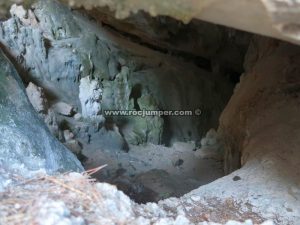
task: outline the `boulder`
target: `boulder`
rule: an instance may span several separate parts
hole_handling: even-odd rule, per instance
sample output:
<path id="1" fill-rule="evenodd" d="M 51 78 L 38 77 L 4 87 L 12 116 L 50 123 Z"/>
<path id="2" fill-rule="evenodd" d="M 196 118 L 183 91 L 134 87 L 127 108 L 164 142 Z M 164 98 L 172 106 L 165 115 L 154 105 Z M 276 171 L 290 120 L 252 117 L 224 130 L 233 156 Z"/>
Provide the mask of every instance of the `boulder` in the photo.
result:
<path id="1" fill-rule="evenodd" d="M 25 88 L 18 74 L 12 65 L 2 52 L 0 52 L 0 139 L 0 167 L 7 173 L 12 173 L 30 177 L 33 173 L 41 170 L 51 174 L 59 172 L 74 171 L 83 172 L 83 167 L 74 155 L 53 137 L 42 120 L 35 111 L 28 99 L 25 92 Z"/>

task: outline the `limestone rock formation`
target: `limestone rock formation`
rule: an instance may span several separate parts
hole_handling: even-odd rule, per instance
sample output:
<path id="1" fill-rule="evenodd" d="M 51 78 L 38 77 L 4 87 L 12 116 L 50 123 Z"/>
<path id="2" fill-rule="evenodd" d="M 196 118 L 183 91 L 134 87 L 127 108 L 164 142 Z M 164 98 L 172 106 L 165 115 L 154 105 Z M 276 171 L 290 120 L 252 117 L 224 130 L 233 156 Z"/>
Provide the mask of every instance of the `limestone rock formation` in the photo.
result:
<path id="1" fill-rule="evenodd" d="M 81 0 L 60 0 L 63 2 L 68 3 L 73 7 L 84 7 L 89 10 L 107 6 L 114 11 L 117 18 L 122 19 L 129 17 L 131 13 L 137 13 L 140 9 L 150 13 L 151 16 L 163 15 L 172 17 L 187 23 L 194 18 L 239 29 L 273 37 L 299 44 L 299 9 L 300 5 L 299 1 L 295 0 L 230 0 L 226 1 L 220 0 L 204 0 L 200 1 L 186 0 L 167 0 L 161 1 L 159 0 L 151 1 L 151 5 L 147 0 L 135 1 L 137 0 L 126 0 L 121 2 L 117 0 L 110 1 L 102 0 L 91 0 L 87 1 Z"/>
<path id="2" fill-rule="evenodd" d="M 226 77 L 235 66 L 229 66 L 229 73 L 226 69 L 223 76 L 222 70 L 211 71 L 210 62 L 203 65 L 195 66 L 193 62 L 194 56 L 183 54 L 184 60 L 178 55 L 171 56 L 160 51 L 142 46 L 112 33 L 104 27 L 99 26 L 88 18 L 75 11 L 75 12 L 55 1 L 46 0 L 38 2 L 33 8 L 32 15 L 40 23 L 24 24 L 16 13 L 11 19 L 1 23 L 0 42 L 9 50 L 13 57 L 27 73 L 23 77 L 25 81 L 35 80 L 50 93 L 55 93 L 54 98 L 73 106 L 81 112 L 86 111 L 85 104 L 80 103 L 80 80 L 90 77 L 98 81 L 103 93 L 101 99 L 98 93 L 93 100 L 97 109 L 93 114 L 101 114 L 98 102 L 100 102 L 102 110 L 141 110 L 145 107 L 149 110 L 194 110 L 200 108 L 203 112 L 203 116 L 196 116 L 185 119 L 178 117 L 163 118 L 153 117 L 144 118 L 138 117 L 113 117 L 113 121 L 120 127 L 120 131 L 128 143 L 139 144 L 149 141 L 158 144 L 164 143 L 170 145 L 175 142 L 201 138 L 207 130 L 213 127 L 217 128 L 218 117 L 229 98 L 233 86 Z M 228 48 L 224 46 L 225 52 L 232 52 L 232 49 L 240 49 L 242 53 L 246 47 L 232 45 L 233 40 L 226 39 Z M 243 54 L 238 54 L 232 58 L 239 58 L 238 68 L 242 65 Z M 221 88 L 218 81 L 219 77 L 224 81 Z M 171 136 L 166 135 L 170 130 L 174 131 Z M 212 43 L 219 43 L 218 38 Z M 212 34 L 204 39 L 209 40 Z M 226 64 L 225 60 L 222 64 Z"/>
<path id="3" fill-rule="evenodd" d="M 229 224 L 240 224 L 227 219 L 242 221 L 251 217 L 245 224 L 259 224 L 266 220 L 282 225 L 297 224 L 300 220 L 300 174 L 300 136 L 299 97 L 300 47 L 272 39 L 254 36 L 250 46 L 249 41 L 252 35 L 222 27 L 194 21 L 184 28 L 182 23 L 164 16 L 154 19 L 144 12 L 130 17 L 130 13 L 143 9 L 154 15 L 170 15 L 185 22 L 198 18 L 299 43 L 299 32 L 298 17 L 299 1 L 287 0 L 230 0 L 226 1 L 216 0 L 192 1 L 172 0 L 160 1 L 112 0 L 66 1 L 74 7 L 85 6 L 80 10 L 72 10 L 55 0 L 40 0 L 29 11 L 15 5 L 11 11 L 12 18 L 0 23 L 0 42 L 16 64 L 25 83 L 34 82 L 43 88 L 49 95 L 49 103 L 56 110 L 45 112 L 42 89 L 29 85 L 28 93 L 33 103 L 29 103 L 21 80 L 13 67 L 4 56 L 0 53 L 0 186 L 6 187 L 19 178 L 10 175 L 16 173 L 22 177 L 41 170 L 52 173 L 70 170 L 83 171 L 82 167 L 76 158 L 52 136 L 31 105 L 43 114 L 47 113 L 46 123 L 61 129 L 60 136 L 65 145 L 79 155 L 82 149 L 93 142 L 89 157 L 100 157 L 90 165 L 108 161 L 117 168 L 111 176 L 109 169 L 100 174 L 129 185 L 129 194 L 135 191 L 141 193 L 150 186 L 162 189 L 157 179 L 172 181 L 166 186 L 168 191 L 160 193 L 160 198 L 167 197 L 181 183 L 188 183 L 188 179 L 172 177 L 164 170 L 152 168 L 162 164 L 187 176 L 202 169 L 202 160 L 213 159 L 220 165 L 224 157 L 225 171 L 228 175 L 201 187 L 179 198 L 167 198 L 157 203 L 137 204 L 109 184 L 91 183 L 83 175 L 75 174 L 46 178 L 28 191 L 26 182 L 22 187 L 27 195 L 37 198 L 41 183 L 55 190 L 64 189 L 64 196 L 73 201 L 53 201 L 52 197 L 58 198 L 56 191 L 37 202 L 39 215 L 50 220 L 43 209 L 68 223 L 83 224 L 82 218 L 74 218 L 70 211 L 84 213 L 107 223 L 166 224 L 208 224 L 212 221 Z M 137 112 L 145 109 L 154 111 L 163 110 L 201 110 L 201 116 L 181 117 L 150 117 L 108 115 L 103 113 L 108 110 L 116 111 Z M 175 144 L 170 149 L 157 144 L 173 145 L 177 140 L 186 142 L 197 141 L 202 145 L 200 150 Z M 244 72 L 229 103 L 224 110 L 234 85 L 243 70 L 244 53 L 249 46 L 244 67 Z M 110 13 L 99 15 L 106 5 L 115 10 L 118 18 L 129 17 L 123 21 L 116 21 Z M 17 199 L 18 191 L 23 189 L 19 186 L 2 197 Z M 192 167 L 185 173 L 181 173 L 189 158 L 196 158 Z M 157 151 L 142 151 L 145 143 L 154 143 Z M 105 123 L 95 126 L 88 118 L 97 119 L 105 117 Z M 76 196 L 87 202 L 86 208 L 78 207 Z M 132 186 L 128 177 L 148 184 Z M 128 148 L 128 144 L 133 144 L 131 151 L 119 151 L 120 146 Z M 184 160 L 179 153 L 184 149 L 190 154 Z M 212 170 L 206 167 L 205 174 L 211 177 Z M 132 172 L 141 168 L 147 170 L 139 174 Z M 211 130 L 206 134 L 207 130 L 219 127 L 217 131 Z M 81 177 L 76 184 L 74 177 Z"/>
<path id="4" fill-rule="evenodd" d="M 273 219 L 277 224 L 297 224 L 300 218 L 298 202 L 300 198 L 299 169 L 300 152 L 298 147 L 300 134 L 299 127 L 300 118 L 299 113 L 299 78 L 298 74 L 300 70 L 299 64 L 293 62 L 299 62 L 300 48 L 290 44 L 257 36 L 253 41 L 249 50 L 245 64 L 246 72 L 220 119 L 220 126 L 218 132 L 224 141 L 225 161 L 225 169 L 229 175 L 196 190 L 186 196 L 182 200 L 192 196 L 205 196 L 205 200 L 199 200 L 197 204 L 206 204 L 216 198 L 219 203 L 226 201 L 232 201 L 244 206 L 249 205 L 249 209 L 244 208 L 247 212 L 258 213 L 265 218 Z M 195 214 L 196 207 L 190 210 Z"/>
<path id="5" fill-rule="evenodd" d="M 0 83 L 1 88 L 0 95 L 0 128 L 1 132 L 0 139 L 0 167 L 8 172 L 19 174 L 28 177 L 33 173 L 42 170 L 51 173 L 67 171 L 82 171 L 83 169 L 80 163 L 75 156 L 59 143 L 51 134 L 30 103 L 26 95 L 25 88 L 22 83 L 17 72 L 1 51 L 0 56 L 0 66 L 1 70 Z"/>
<path id="6" fill-rule="evenodd" d="M 82 114 L 83 118 L 98 119 L 98 120 L 103 118 L 102 113 L 101 103 L 102 97 L 102 91 L 100 82 L 96 81 L 97 80 L 92 80 L 88 77 L 87 77 L 80 79 L 80 84 L 79 89 L 80 89 L 79 93 L 79 97 L 81 104 Z"/>

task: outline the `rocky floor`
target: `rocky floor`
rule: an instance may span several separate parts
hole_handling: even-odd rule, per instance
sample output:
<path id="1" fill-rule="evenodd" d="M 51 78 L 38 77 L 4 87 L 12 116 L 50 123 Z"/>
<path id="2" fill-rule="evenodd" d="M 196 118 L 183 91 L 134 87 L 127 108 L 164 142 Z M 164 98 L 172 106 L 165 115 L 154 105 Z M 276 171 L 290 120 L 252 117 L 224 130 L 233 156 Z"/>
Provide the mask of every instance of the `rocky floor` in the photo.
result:
<path id="1" fill-rule="evenodd" d="M 138 203 L 156 202 L 171 197 L 179 197 L 193 190 L 202 185 L 207 184 L 223 176 L 223 165 L 221 153 L 217 151 L 218 141 L 216 132 L 212 129 L 202 141 L 203 146 L 207 145 L 207 148 L 196 148 L 194 142 L 177 142 L 171 147 L 167 147 L 150 143 L 136 146 L 132 145 L 124 147 L 124 139 L 117 129 L 108 130 L 103 126 L 99 131 L 93 125 L 81 119 L 76 118 L 78 115 L 72 117 L 62 115 L 53 109 L 56 114 L 57 123 L 62 124 L 70 130 L 60 130 L 62 143 L 77 155 L 82 162 L 86 170 L 90 170 L 104 165 L 107 166 L 98 173 L 92 175 L 99 181 L 117 185 L 118 188 L 123 191 Z M 211 142 L 211 146 L 205 142 Z"/>
<path id="2" fill-rule="evenodd" d="M 94 169 L 104 165 L 107 166 L 100 171 L 92 176 L 99 181 L 114 184 L 134 200 L 138 203 L 156 202 L 171 197 L 179 197 L 201 186 L 209 183 L 223 176 L 223 168 L 222 155 L 218 148 L 220 145 L 216 131 L 212 129 L 201 142 L 202 148 L 196 148 L 195 142 L 179 142 L 175 143 L 170 147 L 148 143 L 143 145 L 129 145 L 125 146 L 125 141 L 119 130 L 115 124 L 105 125 L 99 126 L 84 118 L 68 103 L 60 101 L 51 102 L 51 100 L 46 98 L 42 88 L 30 83 L 27 88 L 27 94 L 32 104 L 41 118 L 45 120 L 53 134 L 71 151 L 75 154 L 82 163 L 86 170 Z M 44 109 L 47 104 L 49 109 Z M 47 114 L 43 114 L 46 110 Z"/>
<path id="3" fill-rule="evenodd" d="M 121 150 L 111 149 L 101 149 L 100 145 L 92 142 L 91 145 L 84 145 L 83 153 L 88 159 L 84 164 L 87 169 L 97 168 L 100 165 L 108 164 L 106 168 L 96 176 L 99 180 L 114 184 L 139 203 L 153 202 L 170 197 L 179 197 L 200 186 L 213 181 L 219 178 L 223 175 L 222 162 L 215 159 L 203 159 L 195 157 L 195 148 L 193 143 L 176 143 L 172 148 L 150 144 L 143 146 L 130 146 L 130 151 L 127 153 Z"/>
<path id="4" fill-rule="evenodd" d="M 216 128 L 218 117 L 230 96 L 233 85 L 218 68 L 213 72 L 209 65 L 211 60 L 178 51 L 168 54 L 162 49 L 144 45 L 127 37 L 123 33 L 106 26 L 101 26 L 83 13 L 73 11 L 55 1 L 38 1 L 32 9 L 26 10 L 21 6 L 14 5 L 10 11 L 12 17 L 1 23 L 0 39 L 15 60 L 22 68 L 21 74 L 29 98 L 36 111 L 45 122 L 52 134 L 78 157 L 88 170 L 104 165 L 108 166 L 95 176 L 100 181 L 114 184 L 139 203 L 154 202 L 171 197 L 179 197 L 200 186 L 211 182 L 223 176 L 221 155 L 216 132 L 212 130 L 202 144 L 203 149 L 197 149 L 192 141 L 199 142 L 203 134 L 212 127 Z M 102 114 L 104 109 L 129 110 L 137 110 L 144 108 L 151 110 L 165 109 L 194 110 L 200 107 L 204 112 L 202 116 L 160 118 L 156 117 L 140 118 L 114 118 L 110 125 Z M 226 53 L 227 49 L 220 46 L 228 46 L 233 56 L 241 55 L 226 35 L 228 30 L 219 27 L 206 34 L 204 43 L 197 43 L 207 50 L 202 53 L 211 59 L 219 47 Z M 220 37 L 212 40 L 220 45 L 212 49 L 210 38 L 214 36 Z M 243 41 L 239 40 L 236 45 L 245 48 L 248 38 Z M 222 35 L 227 37 L 225 43 L 218 42 Z M 172 26 L 182 32 L 179 25 L 174 21 Z M 224 83 L 220 86 L 217 78 L 223 76 Z M 199 23 L 190 26 L 200 26 L 204 28 L 209 25 Z M 164 140 L 163 133 L 170 137 Z M 219 58 L 215 64 L 222 64 Z M 166 143 L 170 148 L 159 144 Z M 191 39 L 195 35 L 190 31 Z M 123 124 L 119 120 L 127 120 Z M 195 59 L 200 65 L 194 64 Z M 13 35 L 17 38 L 12 40 Z"/>

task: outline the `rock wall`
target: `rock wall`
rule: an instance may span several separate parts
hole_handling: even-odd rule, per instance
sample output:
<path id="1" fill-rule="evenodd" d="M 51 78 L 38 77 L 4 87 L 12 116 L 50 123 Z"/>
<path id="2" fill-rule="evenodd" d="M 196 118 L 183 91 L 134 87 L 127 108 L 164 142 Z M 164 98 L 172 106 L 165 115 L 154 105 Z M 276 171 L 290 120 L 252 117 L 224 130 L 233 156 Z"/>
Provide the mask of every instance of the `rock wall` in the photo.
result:
<path id="1" fill-rule="evenodd" d="M 248 205 L 251 212 L 258 212 L 265 218 L 273 219 L 276 224 L 297 224 L 299 220 L 299 206 L 298 202 L 300 197 L 299 168 L 299 160 L 300 152 L 298 147 L 300 134 L 299 125 L 299 72 L 300 48 L 290 44 L 266 38 L 257 37 L 253 41 L 247 55 L 245 66 L 246 71 L 237 87 L 233 96 L 222 114 L 220 121 L 219 134 L 223 137 L 226 155 L 225 160 L 227 172 L 231 174 L 193 192 L 192 195 L 204 196 L 208 199 L 215 198 L 225 202 L 232 200 L 241 204 L 241 209 Z M 233 173 L 241 164 L 242 168 Z"/>
<path id="2" fill-rule="evenodd" d="M 99 82 L 103 92 L 100 102 L 102 110 L 137 110 L 145 108 L 151 110 L 194 110 L 199 108 L 204 112 L 200 118 L 196 116 L 188 118 L 176 117 L 170 117 L 166 122 L 159 118 L 122 117 L 112 118 L 129 144 L 137 144 L 151 142 L 157 144 L 163 143 L 170 144 L 177 140 L 181 141 L 198 140 L 212 127 L 217 127 L 219 115 L 228 100 L 232 90 L 232 85 L 229 79 L 218 70 L 214 72 L 195 65 L 193 60 L 186 60 L 179 56 L 171 56 L 165 52 L 158 51 L 127 40 L 117 33 L 102 27 L 81 13 L 75 12 L 55 1 L 40 1 L 23 17 L 12 12 L 13 18 L 1 23 L 0 40 L 24 70 L 23 79 L 26 83 L 31 81 L 44 88 L 50 99 L 50 104 L 54 104 L 58 101 L 66 102 L 81 112 L 81 103 L 79 97 L 80 80 L 89 76 L 92 81 Z M 223 83 L 219 82 L 219 78 L 225 81 Z M 171 135 L 164 135 L 172 131 Z"/>
<path id="3" fill-rule="evenodd" d="M 204 220 L 225 223 L 229 218 L 240 221 L 251 218 L 254 223 L 258 224 L 268 219 L 272 220 L 274 224 L 283 225 L 298 224 L 300 212 L 299 201 L 300 197 L 299 166 L 300 153 L 299 148 L 300 133 L 299 100 L 299 64 L 300 48 L 290 44 L 268 38 L 256 37 L 253 41 L 247 55 L 245 66 L 246 71 L 237 87 L 233 96 L 222 114 L 218 133 L 223 137 L 226 153 L 226 168 L 228 173 L 232 173 L 207 185 L 201 187 L 187 194 L 180 199 L 174 198 L 163 200 L 158 203 L 159 207 L 170 212 L 172 216 L 183 215 L 191 221 L 196 224 Z M 241 164 L 242 168 L 238 169 Z"/>
<path id="4" fill-rule="evenodd" d="M 161 212 L 172 218 L 182 215 L 194 223 L 206 221 L 216 221 L 225 223 L 228 219 L 244 220 L 250 217 L 258 224 L 267 219 L 271 219 L 277 224 L 297 224 L 300 219 L 299 148 L 300 142 L 299 95 L 300 49 L 287 43 L 263 38 L 255 38 L 249 49 L 245 65 L 245 72 L 220 120 L 219 134 L 222 138 L 225 155 L 226 172 L 231 174 L 196 190 L 179 199 L 167 199 L 156 204 L 148 204 L 152 212 L 136 207 L 140 215 L 148 215 L 149 220 Z M 79 93 L 79 81 L 87 76 L 103 85 L 103 94 L 108 96 L 101 106 L 113 109 L 118 108 L 130 109 L 139 106 L 168 108 L 177 104 L 180 109 L 202 103 L 209 115 L 217 115 L 222 109 L 214 109 L 215 105 L 225 103 L 222 90 L 218 85 L 222 77 L 215 77 L 212 72 L 205 71 L 191 64 L 137 45 L 111 34 L 77 12 L 73 12 L 54 1 L 40 1 L 25 19 L 16 13 L 12 19 L 1 23 L 1 41 L 27 73 L 22 74 L 25 81 L 33 80 L 57 95 L 52 99 L 62 98 L 80 108 Z M 14 171 L 16 165 L 22 165 L 30 170 L 46 169 L 51 172 L 61 171 L 67 168 L 81 171 L 81 167 L 71 154 L 51 137 L 45 126 L 34 112 L 27 99 L 21 81 L 6 59 L 1 57 L 2 68 L 0 97 L 1 127 L 1 164 L 5 169 Z M 186 121 L 172 121 L 174 130 L 187 134 Z M 205 127 L 205 121 L 197 119 L 189 121 L 189 125 L 200 122 L 201 128 Z M 175 1 L 172 10 L 188 10 Z M 161 1 L 153 1 L 155 8 L 148 8 L 154 14 Z M 149 124 L 156 124 L 151 121 L 143 121 L 142 130 Z M 246 7 L 245 1 L 239 1 L 238 6 Z M 167 9 L 171 5 L 167 4 L 159 10 Z M 139 121 L 134 119 L 134 123 L 140 128 Z M 203 1 L 208 7 L 212 2 Z M 140 7 L 141 1 L 133 7 Z M 162 99 L 156 96 L 168 96 Z M 212 122 L 218 116 L 212 116 Z M 257 1 L 248 2 L 255 5 Z M 144 89 L 144 83 L 149 85 Z"/>
<path id="5" fill-rule="evenodd" d="M 80 163 L 73 154 L 59 143 L 51 134 L 37 114 L 31 105 L 26 95 L 24 86 L 13 66 L 4 55 L 3 52 L 0 52 L 0 66 L 1 70 L 0 79 L 0 129 L 1 133 L 0 138 L 0 168 L 8 173 L 12 173 L 19 174 L 25 177 L 30 177 L 34 172 L 43 171 L 50 173 L 70 171 L 82 171 L 83 169 Z"/>

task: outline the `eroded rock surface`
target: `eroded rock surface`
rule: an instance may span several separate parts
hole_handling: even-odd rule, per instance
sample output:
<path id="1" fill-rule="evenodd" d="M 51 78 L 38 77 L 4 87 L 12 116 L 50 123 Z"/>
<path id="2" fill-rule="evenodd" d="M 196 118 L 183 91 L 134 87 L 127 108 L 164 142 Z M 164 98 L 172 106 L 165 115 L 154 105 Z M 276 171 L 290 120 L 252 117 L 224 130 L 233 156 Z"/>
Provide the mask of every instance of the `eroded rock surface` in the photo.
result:
<path id="1" fill-rule="evenodd" d="M 68 175 L 53 177 L 44 177 L 44 179 L 34 179 L 4 193 L 0 193 L 0 222 L 7 224 L 12 224 L 25 223 L 30 220 L 36 224 L 47 224 L 51 225 L 62 224 L 68 224 L 83 225 L 94 224 L 105 225 L 109 224 L 158 225 L 247 225 L 261 224 L 248 219 L 241 222 L 226 219 L 228 215 L 221 216 L 218 221 L 225 219 L 225 223 L 216 223 L 211 221 L 208 216 L 197 215 L 200 222 L 193 222 L 181 208 L 176 208 L 176 199 L 170 200 L 168 209 L 153 203 L 149 203 L 145 205 L 139 205 L 133 202 L 125 195 L 113 186 L 103 183 L 93 183 L 88 180 L 86 176 L 79 174 L 73 173 Z M 274 225 L 273 221 L 266 221 L 260 225 Z M 10 217 L 11 209 L 20 217 Z M 49 193 L 45 193 L 44 189 L 53 190 Z"/>
<path id="2" fill-rule="evenodd" d="M 119 118 L 113 118 L 101 128 L 86 125 L 78 112 L 76 119 L 67 115 L 63 115 L 61 126 L 78 132 L 73 134 L 88 144 L 95 142 L 99 146 L 119 147 L 128 142 L 136 145 L 148 142 L 159 143 L 165 138 L 171 143 L 178 139 L 187 141 L 201 137 L 210 127 L 217 126 L 217 119 L 229 96 L 224 76 L 218 76 L 222 69 L 217 66 L 210 69 L 196 66 L 184 57 L 179 58 L 131 42 L 99 25 L 78 12 L 74 12 L 54 1 L 45 0 L 38 3 L 30 14 L 30 20 L 22 13 L 13 13 L 13 18 L 1 24 L 0 40 L 26 72 L 23 76 L 26 82 L 34 79 L 50 93 L 56 93 L 51 98 L 50 104 L 63 101 L 81 111 L 83 102 L 97 103 L 93 109 L 92 115 L 100 113 L 100 108 L 115 110 L 137 110 L 145 108 L 152 110 L 165 109 L 192 109 L 200 103 L 204 118 L 191 118 L 187 121 L 172 117 L 169 121 L 164 118 L 152 117 L 147 119 L 131 117 L 123 121 Z M 119 222 L 120 218 L 129 223 L 136 219 L 137 223 L 179 224 L 200 223 L 207 221 L 226 223 L 229 218 L 242 221 L 249 218 L 258 224 L 269 218 L 279 224 L 296 224 L 299 220 L 299 139 L 299 64 L 299 48 L 288 44 L 272 40 L 260 39 L 253 42 L 249 50 L 245 66 L 246 71 L 237 87 L 234 95 L 221 118 L 218 134 L 211 131 L 201 143 L 204 154 L 198 158 L 214 158 L 215 154 L 209 155 L 210 151 L 218 152 L 222 149 L 225 153 L 225 169 L 227 173 L 235 172 L 212 183 L 202 187 L 180 198 L 167 199 L 156 204 L 150 203 L 144 206 L 138 206 L 121 193 L 106 184 L 97 184 L 108 203 L 105 207 L 121 207 L 124 217 L 111 213 L 107 221 Z M 27 144 L 34 131 L 43 136 L 45 131 L 32 127 L 33 109 L 26 106 L 24 115 L 19 110 L 6 120 L 7 112 L 3 113 L 3 120 L 13 129 L 16 123 L 8 123 L 15 120 L 23 123 L 30 128 L 30 132 L 25 133 L 25 142 L 22 135 L 18 136 L 19 145 L 13 151 L 21 149 L 15 156 L 23 156 L 27 149 L 34 149 L 36 142 L 30 139 L 35 145 Z M 90 94 L 80 102 L 80 80 L 87 78 L 98 81 L 96 96 Z M 158 177 L 162 180 L 168 177 L 167 171 L 153 170 L 138 175 L 135 180 L 141 180 L 149 186 L 157 185 L 148 177 Z M 0 95 L 4 99 L 14 103 L 16 94 L 23 93 L 10 90 L 18 89 L 18 85 L 9 86 L 4 75 L 2 86 L 10 95 Z M 187 161 L 177 156 L 169 164 L 179 171 Z M 31 169 L 38 169 L 41 162 L 36 158 L 29 158 L 27 166 Z M 127 153 L 106 149 L 114 160 Z M 78 144 L 69 132 L 64 135 L 65 140 Z M 106 152 L 91 147 L 92 157 Z M 121 178 L 127 172 L 122 168 L 114 172 Z M 45 163 L 62 162 L 58 155 L 58 161 L 46 158 Z M 49 144 L 61 148 L 54 139 L 50 139 Z M 172 10 L 181 10 L 177 0 Z M 175 131 L 168 137 L 164 137 L 164 131 Z M 10 142 L 4 139 L 4 146 L 11 146 Z M 55 171 L 60 169 L 59 164 L 54 164 Z M 22 121 L 23 116 L 31 116 L 28 120 Z M 65 204 L 53 202 L 61 208 Z M 240 6 L 245 2 L 240 0 L 236 5 Z M 209 6 L 208 2 L 204 1 L 202 6 Z M 226 3 L 230 7 L 226 1 L 219 1 L 221 5 Z M 160 0 L 152 3 L 159 6 Z M 67 210 L 64 216 L 71 217 Z M 98 93 L 100 85 L 103 93 Z M 14 137 L 20 133 L 13 132 Z M 168 191 L 175 187 L 170 185 Z M 10 160 L 4 159 L 5 164 Z M 15 165 L 9 162 L 9 166 Z"/>
<path id="3" fill-rule="evenodd" d="M 217 127 L 218 117 L 229 98 L 232 90 L 232 83 L 230 83 L 230 72 L 217 69 L 213 71 L 209 69 L 195 66 L 194 61 L 188 60 L 184 62 L 180 56 L 172 56 L 128 41 L 76 12 L 72 12 L 71 10 L 55 1 L 39 1 L 31 11 L 31 17 L 36 19 L 39 23 L 34 22 L 30 23 L 25 22 L 23 16 L 15 13 L 11 19 L 1 23 L 0 40 L 26 72 L 23 77 L 26 82 L 35 80 L 37 84 L 45 89 L 51 98 L 50 105 L 58 101 L 65 102 L 77 109 L 84 116 L 86 112 L 86 101 L 95 108 L 92 113 L 101 117 L 104 110 L 189 110 L 202 109 L 202 116 L 193 116 L 188 118 L 172 117 L 168 118 L 150 117 L 145 118 L 133 116 L 113 116 L 112 120 L 118 127 L 126 142 L 130 144 L 141 144 L 149 142 L 170 145 L 177 141 L 199 140 L 211 127 Z M 88 78 L 97 81 L 102 93 L 83 99 L 80 103 L 80 80 Z M 230 43 L 235 43 L 234 39 L 227 39 L 229 53 L 238 46 L 232 47 Z M 223 79 L 224 83 L 220 87 L 218 79 Z M 243 54 L 239 54 L 239 60 L 243 58 Z M 211 35 L 204 39 L 209 40 Z"/>
<path id="4" fill-rule="evenodd" d="M 79 161 L 51 135 L 46 126 L 38 116 L 28 99 L 26 95 L 25 89 L 19 76 L 13 66 L 1 51 L 0 55 L 1 61 L 0 65 L 1 69 L 0 84 L 1 88 L 0 95 L 0 128 L 1 132 L 0 139 L 0 155 L 1 169 L 5 169 L 8 173 L 14 173 L 29 177 L 33 173 L 41 170 L 50 173 L 69 171 L 82 171 L 83 169 Z"/>
<path id="5" fill-rule="evenodd" d="M 117 0 L 112 1 L 98 0 L 91 0 L 87 1 L 79 0 L 60 0 L 63 2 L 68 3 L 73 7 L 84 7 L 89 10 L 93 9 L 97 10 L 101 7 L 107 6 L 114 11 L 117 18 L 125 18 L 130 17 L 131 13 L 136 13 L 142 10 L 148 12 L 152 16 L 164 15 L 176 18 L 187 23 L 194 18 L 200 19 L 206 21 L 231 27 L 277 38 L 299 44 L 299 1 L 295 0 L 255 0 L 251 1 L 245 0 L 231 0 L 227 1 L 217 0 L 204 0 L 200 2 L 196 2 L 192 0 L 178 0 L 152 1 L 150 5 L 147 0 L 135 1 L 137 0 L 126 0 L 121 2 Z"/>
<path id="6" fill-rule="evenodd" d="M 181 199 L 184 203 L 185 207 L 189 207 L 190 216 L 202 213 L 206 205 L 210 207 L 215 200 L 217 209 L 219 205 L 227 205 L 228 212 L 235 212 L 235 207 L 239 207 L 239 214 L 234 215 L 236 220 L 241 214 L 250 215 L 252 219 L 258 215 L 266 219 L 271 219 L 277 224 L 297 224 L 299 220 L 299 201 L 300 197 L 299 170 L 299 140 L 300 135 L 299 130 L 299 78 L 298 74 L 300 69 L 298 64 L 300 49 L 296 46 L 278 41 L 260 37 L 254 39 L 248 52 L 245 67 L 246 71 L 235 91 L 234 95 L 225 109 L 220 119 L 220 127 L 218 133 L 223 137 L 225 154 L 225 168 L 227 173 L 234 172 L 229 175 L 196 190 Z M 220 214 L 211 214 L 215 219 L 224 212 L 220 207 Z"/>

